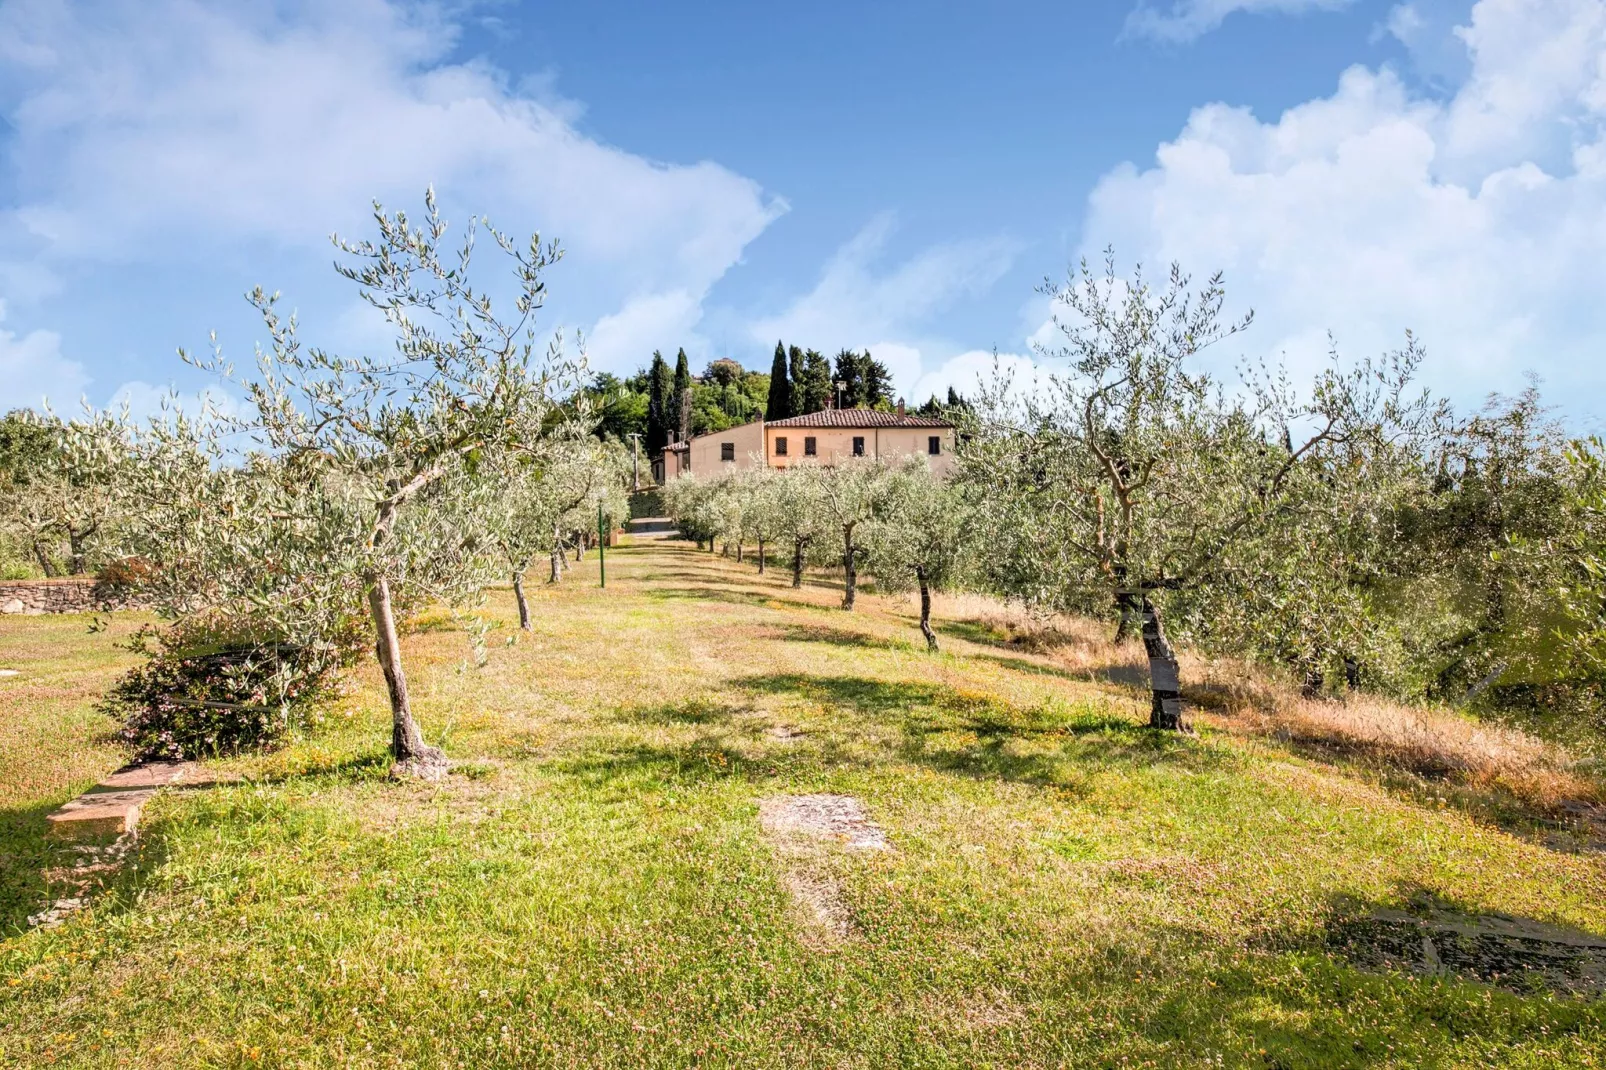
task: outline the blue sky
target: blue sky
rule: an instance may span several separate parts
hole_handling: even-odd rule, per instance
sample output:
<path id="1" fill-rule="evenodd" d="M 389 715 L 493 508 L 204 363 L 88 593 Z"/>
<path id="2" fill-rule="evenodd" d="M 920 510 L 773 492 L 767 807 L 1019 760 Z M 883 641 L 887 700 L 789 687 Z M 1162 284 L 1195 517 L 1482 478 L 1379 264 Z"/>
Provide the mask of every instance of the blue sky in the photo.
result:
<path id="1" fill-rule="evenodd" d="M 1465 405 L 1537 372 L 1570 419 L 1591 427 L 1600 412 L 1606 235 L 1606 0 L 1203 0 L 763 5 L 730 3 L 424 4 L 363 0 L 331 4 L 76 3 L 0 0 L 0 406 L 128 399 L 140 409 L 170 384 L 189 394 L 206 386 L 172 355 L 217 331 L 226 351 L 244 359 L 262 335 L 240 295 L 259 282 L 301 311 L 306 339 L 340 350 L 383 346 L 384 334 L 330 269 L 330 231 L 362 235 L 369 199 L 412 208 L 432 181 L 450 219 L 486 212 L 503 229 L 561 237 L 570 255 L 553 273 L 546 324 L 585 331 L 595 367 L 628 372 L 659 348 L 765 366 L 776 337 L 824 349 L 868 346 L 892 366 L 899 389 L 914 399 L 952 383 L 968 390 L 993 357 L 1025 365 L 1051 333 L 1035 283 L 1112 242 L 1123 265 L 1180 260 L 1198 275 L 1225 269 L 1234 309 L 1255 308 L 1258 324 L 1213 360 L 1283 359 L 1302 377 L 1324 359 L 1329 331 L 1349 358 L 1397 346 L 1412 327 L 1428 347 L 1427 381 Z"/>

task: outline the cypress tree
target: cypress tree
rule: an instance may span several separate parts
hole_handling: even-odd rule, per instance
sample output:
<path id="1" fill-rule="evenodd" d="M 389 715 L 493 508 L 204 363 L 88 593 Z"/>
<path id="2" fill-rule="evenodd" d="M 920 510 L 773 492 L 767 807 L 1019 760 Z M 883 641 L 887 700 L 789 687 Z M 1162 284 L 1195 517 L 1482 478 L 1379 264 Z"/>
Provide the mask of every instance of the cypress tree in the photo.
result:
<path id="1" fill-rule="evenodd" d="M 801 354 L 799 362 L 800 374 L 794 375 L 793 386 L 794 407 L 799 416 L 823 410 L 830 404 L 832 392 L 831 366 L 829 360 L 818 351 L 811 349 Z"/>
<path id="2" fill-rule="evenodd" d="M 795 414 L 792 410 L 792 391 L 788 371 L 788 356 L 782 342 L 778 341 L 775 350 L 770 375 L 768 396 L 765 413 L 765 421 L 773 421 L 787 418 Z"/>
<path id="3" fill-rule="evenodd" d="M 667 444 L 669 432 L 672 425 L 669 406 L 673 383 L 670 371 L 660 352 L 655 351 L 648 375 L 648 408 L 646 446 L 650 455 L 661 452 Z"/>
<path id="4" fill-rule="evenodd" d="M 672 387 L 673 393 L 669 405 L 667 426 L 680 434 L 682 438 L 689 437 L 690 428 L 681 426 L 682 405 L 685 393 L 692 388 L 692 380 L 689 372 L 688 359 L 682 347 L 678 352 Z"/>

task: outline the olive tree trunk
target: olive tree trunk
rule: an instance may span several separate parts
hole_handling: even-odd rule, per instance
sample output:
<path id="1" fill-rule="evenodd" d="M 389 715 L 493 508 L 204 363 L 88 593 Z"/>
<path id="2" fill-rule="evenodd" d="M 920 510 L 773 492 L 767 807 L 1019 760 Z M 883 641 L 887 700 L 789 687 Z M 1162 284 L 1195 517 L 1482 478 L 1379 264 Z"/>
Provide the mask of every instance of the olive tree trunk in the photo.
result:
<path id="1" fill-rule="evenodd" d="M 35 557 L 39 563 L 44 574 L 45 578 L 54 578 L 55 574 L 54 568 L 48 555 L 44 550 L 39 541 L 35 539 L 30 543 Z"/>
<path id="2" fill-rule="evenodd" d="M 1116 594 L 1116 603 L 1119 615 L 1117 629 L 1113 641 L 1118 645 L 1132 639 L 1138 630 L 1142 617 L 1140 600 L 1129 591 Z"/>
<path id="3" fill-rule="evenodd" d="M 939 648 L 937 637 L 930 624 L 931 602 L 931 593 L 927 575 L 923 566 L 916 568 L 916 576 L 919 584 L 920 602 L 920 629 L 926 640 L 929 652 L 937 652 Z"/>
<path id="4" fill-rule="evenodd" d="M 758 555 L 758 570 L 759 574 L 765 574 L 766 562 L 764 547 L 764 541 L 761 535 L 758 539 L 758 545 L 757 549 Z"/>
<path id="5" fill-rule="evenodd" d="M 519 626 L 522 631 L 531 631 L 531 620 L 526 596 L 523 585 L 523 576 L 522 571 L 516 571 L 512 577 L 512 584 L 519 614 Z"/>
<path id="6" fill-rule="evenodd" d="M 426 744 L 411 710 L 406 680 L 401 660 L 393 607 L 387 581 L 383 575 L 375 573 L 367 577 L 369 607 L 376 632 L 376 653 L 386 681 L 393 717 L 392 754 L 395 760 L 392 772 L 402 771 L 428 779 L 438 779 L 446 772 L 447 764 L 444 752 Z"/>
<path id="7" fill-rule="evenodd" d="M 94 534 L 94 527 L 84 531 L 76 531 L 69 528 L 68 532 L 70 565 L 71 575 L 81 575 L 85 573 L 87 563 L 86 542 L 89 537 Z"/>
<path id="8" fill-rule="evenodd" d="M 736 545 L 736 553 L 735 557 L 736 563 L 741 564 L 743 561 L 743 545 L 742 540 L 739 539 Z"/>
<path id="9" fill-rule="evenodd" d="M 856 574 L 855 547 L 853 537 L 853 526 L 844 526 L 844 549 L 845 587 L 842 608 L 848 612 L 854 609 L 856 597 Z"/>
<path id="10" fill-rule="evenodd" d="M 792 580 L 791 585 L 794 589 L 801 588 L 804 563 L 805 540 L 797 539 L 794 543 L 794 551 L 792 561 Z"/>
<path id="11" fill-rule="evenodd" d="M 1180 692 L 1180 667 L 1174 650 L 1165 633 L 1161 612 L 1146 593 L 1141 599 L 1142 621 L 1142 636 L 1149 662 L 1152 697 L 1150 726 L 1155 728 L 1180 731 L 1187 730 Z"/>

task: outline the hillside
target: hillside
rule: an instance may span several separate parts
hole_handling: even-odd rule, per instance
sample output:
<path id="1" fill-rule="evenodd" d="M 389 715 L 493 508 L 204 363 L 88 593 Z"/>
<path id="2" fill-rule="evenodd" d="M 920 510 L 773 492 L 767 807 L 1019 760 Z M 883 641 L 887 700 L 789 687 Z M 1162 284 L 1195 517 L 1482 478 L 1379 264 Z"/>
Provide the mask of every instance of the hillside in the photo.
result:
<path id="1" fill-rule="evenodd" d="M 111 645 L 134 621 L 91 635 L 82 618 L 0 619 L 0 650 L 20 675 L 0 683 L 0 1065 L 37 1066 L 1600 1066 L 1606 1059 L 1606 856 L 1564 817 L 1570 774 L 1449 776 L 1303 718 L 1292 731 L 1223 701 L 1192 738 L 1149 731 L 1145 696 L 1095 644 L 1070 653 L 1024 646 L 963 605 L 938 604 L 944 653 L 928 656 L 905 603 L 868 597 L 849 615 L 823 582 L 792 591 L 785 578 L 667 542 L 610 551 L 607 590 L 597 589 L 594 554 L 554 587 L 531 584 L 535 632 L 518 638 L 511 595 L 493 592 L 490 663 L 476 670 L 450 617 L 428 617 L 404 640 L 423 728 L 460 764 L 443 786 L 387 780 L 385 689 L 370 665 L 316 737 L 269 756 L 216 763 L 239 782 L 158 797 L 134 854 L 90 907 L 50 931 L 25 928 L 44 896 L 43 815 L 119 763 L 93 702 L 127 658 Z"/>

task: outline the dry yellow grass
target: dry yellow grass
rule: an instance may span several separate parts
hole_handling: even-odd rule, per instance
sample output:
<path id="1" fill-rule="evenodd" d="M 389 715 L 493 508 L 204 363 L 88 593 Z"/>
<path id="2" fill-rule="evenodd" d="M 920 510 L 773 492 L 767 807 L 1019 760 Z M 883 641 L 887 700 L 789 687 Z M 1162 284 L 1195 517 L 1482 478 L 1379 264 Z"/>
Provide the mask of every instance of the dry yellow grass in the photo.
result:
<path id="1" fill-rule="evenodd" d="M 1182 651 L 1184 692 L 1198 717 L 1229 731 L 1270 736 L 1422 775 L 1505 792 L 1526 803 L 1551 812 L 1573 803 L 1596 804 L 1606 799 L 1600 783 L 1585 772 L 1583 763 L 1561 747 L 1516 728 L 1493 724 L 1447 707 L 1403 703 L 1371 694 L 1352 694 L 1341 700 L 1303 697 L 1290 681 L 1228 659 L 1208 659 Z M 1034 613 L 1025 607 L 978 595 L 956 595 L 942 600 L 941 615 L 974 625 L 1000 643 L 1042 658 L 1067 671 L 1130 687 L 1141 687 L 1148 674 L 1141 643 L 1114 644 L 1108 624 L 1070 616 Z"/>

